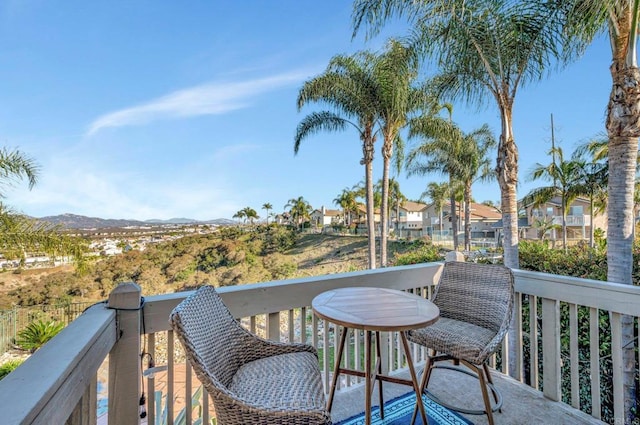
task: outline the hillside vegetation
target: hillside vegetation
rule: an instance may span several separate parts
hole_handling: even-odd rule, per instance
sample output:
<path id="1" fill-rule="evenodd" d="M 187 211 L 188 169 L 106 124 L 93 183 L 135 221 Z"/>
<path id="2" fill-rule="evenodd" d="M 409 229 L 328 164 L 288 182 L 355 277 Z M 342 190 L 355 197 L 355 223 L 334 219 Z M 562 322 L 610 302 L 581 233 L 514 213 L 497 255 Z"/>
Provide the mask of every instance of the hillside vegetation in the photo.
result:
<path id="1" fill-rule="evenodd" d="M 249 231 L 234 227 L 226 227 L 214 234 L 189 236 L 148 247 L 145 251 L 132 251 L 119 255 L 101 259 L 90 266 L 85 275 L 79 275 L 70 267 L 0 273 L 0 310 L 14 305 L 22 306 L 98 300 L 106 298 L 110 291 L 120 282 L 133 281 L 141 285 L 145 295 L 187 290 L 206 283 L 218 286 L 223 286 L 344 272 L 366 269 L 367 264 L 366 237 L 314 234 L 299 235 L 289 228 L 272 225 L 257 227 Z M 438 249 L 424 249 L 430 245 L 417 241 L 412 243 L 391 241 L 389 249 L 391 259 L 396 254 L 411 252 L 411 256 L 405 262 L 416 262 L 416 252 L 439 259 Z"/>

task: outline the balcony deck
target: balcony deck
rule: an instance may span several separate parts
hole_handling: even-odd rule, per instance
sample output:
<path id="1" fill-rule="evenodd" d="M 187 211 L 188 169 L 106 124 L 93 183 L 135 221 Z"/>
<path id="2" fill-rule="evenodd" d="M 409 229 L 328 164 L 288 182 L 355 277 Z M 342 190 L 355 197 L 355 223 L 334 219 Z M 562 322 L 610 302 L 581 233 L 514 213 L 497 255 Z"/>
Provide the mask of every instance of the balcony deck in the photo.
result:
<path id="1" fill-rule="evenodd" d="M 494 413 L 495 424 L 602 424 L 605 423 L 564 403 L 555 402 L 544 397 L 542 393 L 503 374 L 496 372 L 493 375 L 496 387 L 501 391 L 504 401 L 502 413 Z M 482 400 L 478 383 L 472 378 L 462 374 L 443 370 L 434 370 L 429 387 L 441 398 L 451 403 L 474 409 L 482 409 Z M 361 413 L 364 402 L 364 388 L 360 386 L 337 392 L 332 411 L 332 418 L 335 423 Z M 386 401 L 411 391 L 409 387 L 385 382 L 383 388 Z M 486 415 L 463 415 L 475 424 L 480 425 L 488 424 Z M 378 391 L 374 390 L 373 406 L 379 406 Z M 397 375 L 408 378 L 408 373 L 402 372 Z"/>
<path id="2" fill-rule="evenodd" d="M 504 399 L 503 413 L 495 414 L 497 423 L 514 424 L 542 423 L 549 424 L 598 423 L 606 400 L 616 423 L 624 423 L 622 317 L 628 315 L 636 324 L 640 315 L 640 287 L 518 270 L 514 270 L 517 296 L 514 335 L 516 371 L 528 364 L 533 387 L 522 384 L 523 377 L 507 378 L 497 370 L 493 372 Z M 4 423 L 65 423 L 69 425 L 96 423 L 97 373 L 106 358 L 110 369 L 107 375 L 109 425 L 138 425 L 142 367 L 140 359 L 143 347 L 161 364 L 168 364 L 168 382 L 162 394 L 164 400 L 184 400 L 188 407 L 183 411 L 173 403 L 167 403 L 167 424 L 186 410 L 187 423 L 192 423 L 192 396 L 198 386 L 187 372 L 183 387 L 176 379 L 176 371 L 185 363 L 176 348 L 176 342 L 167 320 L 172 309 L 187 296 L 189 292 L 141 297 L 140 288 L 132 282 L 116 287 L 107 302 L 90 308 L 16 370 L 0 381 L 0 409 Z M 327 366 L 338 342 L 336 328 L 313 315 L 309 306 L 313 298 L 324 291 L 342 287 L 372 286 L 399 289 L 430 297 L 440 274 L 441 263 L 424 264 L 222 288 L 218 291 L 232 313 L 253 332 L 273 340 L 310 343 L 319 349 L 325 388 L 331 380 L 332 368 Z M 437 370 L 429 388 L 445 391 L 468 390 L 470 395 L 448 393 L 441 396 L 455 404 L 458 398 L 472 398 L 479 404 L 478 382 L 462 382 L 465 376 L 441 377 Z M 338 392 L 333 412 L 336 422 L 359 412 L 364 404 L 362 385 L 350 385 Z M 405 364 L 396 334 L 387 334 L 382 343 L 383 369 L 402 374 Z M 148 420 L 153 424 L 156 407 L 154 379 L 145 379 Z M 405 393 L 410 388 L 385 383 L 386 399 Z M 584 391 L 594 409 L 593 418 L 577 409 Z M 353 335 L 352 357 L 358 360 L 361 335 Z M 579 336 L 586 335 L 590 344 L 579 359 Z M 205 424 L 209 421 L 208 397 L 203 397 L 202 419 Z M 571 406 L 560 402 L 563 387 L 570 388 Z M 601 312 L 611 319 L 607 329 L 599 330 Z M 600 352 L 602 337 L 611 335 L 608 351 Z M 160 345 L 167 355 L 161 362 L 154 349 Z M 486 424 L 485 416 L 469 416 L 474 423 Z M 498 363 L 502 372 L 507 371 L 506 356 L 501 364 L 493 359 L 490 365 Z M 589 372 L 589 389 L 578 378 Z M 414 360 L 423 359 L 419 347 L 414 347 Z M 605 357 L 611 364 L 604 369 L 599 365 Z M 631 341 L 631 350 L 637 348 L 637 341 Z"/>

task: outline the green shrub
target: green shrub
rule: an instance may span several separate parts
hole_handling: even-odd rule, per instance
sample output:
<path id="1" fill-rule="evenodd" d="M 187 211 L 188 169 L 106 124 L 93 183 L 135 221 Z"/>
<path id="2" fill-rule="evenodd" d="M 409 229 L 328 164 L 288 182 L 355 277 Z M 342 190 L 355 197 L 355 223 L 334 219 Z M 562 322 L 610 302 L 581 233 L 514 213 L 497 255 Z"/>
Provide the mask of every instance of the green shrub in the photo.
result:
<path id="1" fill-rule="evenodd" d="M 38 320 L 29 324 L 27 327 L 18 333 L 19 340 L 17 341 L 19 346 L 24 349 L 33 352 L 50 340 L 64 328 L 64 324 L 59 322 L 53 321 L 46 322 L 42 320 Z"/>
<path id="2" fill-rule="evenodd" d="M 22 359 L 13 359 L 15 360 L 10 360 L 0 365 L 0 380 L 2 379 L 19 366 L 25 361 Z"/>
<path id="3" fill-rule="evenodd" d="M 415 245 L 415 249 L 411 249 L 403 254 L 396 254 L 395 259 L 395 265 L 404 265 L 441 261 L 443 257 L 438 247 L 432 244 L 418 240 L 411 244 Z"/>

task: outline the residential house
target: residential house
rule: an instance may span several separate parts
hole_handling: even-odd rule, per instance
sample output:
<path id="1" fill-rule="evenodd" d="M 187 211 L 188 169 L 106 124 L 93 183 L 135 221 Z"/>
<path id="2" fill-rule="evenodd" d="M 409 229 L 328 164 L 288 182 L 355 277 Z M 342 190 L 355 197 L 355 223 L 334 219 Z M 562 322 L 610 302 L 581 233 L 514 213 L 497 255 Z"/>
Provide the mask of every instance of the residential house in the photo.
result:
<path id="1" fill-rule="evenodd" d="M 607 217 L 606 213 L 591 213 L 589 199 L 580 197 L 573 201 L 566 209 L 567 240 L 588 240 L 590 236 L 591 227 L 606 230 L 607 226 Z M 541 206 L 525 205 L 520 205 L 521 215 L 527 218 L 529 226 L 526 230 L 521 233 L 522 237 L 526 239 L 541 239 L 543 235 L 541 233 L 541 227 L 544 227 L 543 223 L 551 223 L 562 227 L 562 200 L 560 196 L 556 196 Z M 545 238 L 549 240 L 562 240 L 562 232 L 561 228 L 548 229 L 545 233 Z"/>
<path id="2" fill-rule="evenodd" d="M 358 231 L 367 232 L 367 218 L 366 205 L 362 204 L 358 204 L 356 215 L 350 218 L 349 222 L 355 224 Z M 374 212 L 374 220 L 376 228 L 378 228 L 380 224 L 381 219 L 380 214 L 380 209 L 375 207 Z"/>
<path id="3" fill-rule="evenodd" d="M 390 214 L 390 226 L 398 232 L 399 236 L 405 234 L 413 236 L 420 236 L 424 233 L 422 231 L 424 227 L 424 212 L 428 205 L 411 201 L 404 201 L 397 209 L 393 208 Z M 417 232 L 420 234 L 415 234 Z"/>
<path id="4" fill-rule="evenodd" d="M 341 210 L 326 209 L 323 205 L 321 208 L 313 211 L 310 216 L 310 222 L 313 227 L 321 227 L 330 226 L 334 224 L 338 224 L 343 222 L 343 215 Z"/>
<path id="5" fill-rule="evenodd" d="M 496 208 L 481 204 L 472 202 L 470 210 L 471 239 L 488 238 L 494 239 L 495 235 L 495 230 L 494 225 L 501 220 L 501 213 Z M 447 235 L 452 234 L 452 226 L 450 214 L 450 203 L 446 202 L 442 209 L 442 226 L 440 226 L 440 213 L 433 204 L 428 205 L 423 212 L 423 224 L 425 232 L 430 236 L 441 233 Z M 460 203 L 456 212 L 458 219 L 458 232 L 463 232 L 465 216 L 464 209 L 464 205 Z"/>
<path id="6" fill-rule="evenodd" d="M 274 222 L 280 225 L 285 225 L 292 224 L 291 221 L 291 216 L 289 212 L 283 212 L 283 213 L 275 215 L 274 220 Z"/>

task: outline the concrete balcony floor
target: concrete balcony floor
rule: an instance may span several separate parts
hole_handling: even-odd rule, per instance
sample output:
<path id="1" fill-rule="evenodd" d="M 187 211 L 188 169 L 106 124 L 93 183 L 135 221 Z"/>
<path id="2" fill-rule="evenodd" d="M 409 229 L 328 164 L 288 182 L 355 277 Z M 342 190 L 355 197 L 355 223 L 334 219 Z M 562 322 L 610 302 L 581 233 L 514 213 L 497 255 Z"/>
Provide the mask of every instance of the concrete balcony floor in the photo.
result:
<path id="1" fill-rule="evenodd" d="M 494 412 L 494 423 L 511 425 L 524 424 L 543 424 L 547 425 L 564 424 L 600 424 L 604 423 L 566 404 L 552 401 L 544 397 L 541 392 L 499 373 L 492 373 L 495 385 L 502 394 L 504 400 L 502 412 Z M 429 389 L 442 399 L 454 405 L 465 406 L 472 409 L 481 409 L 483 405 L 480 388 L 477 380 L 461 373 L 441 369 L 433 371 Z M 335 423 L 362 412 L 364 408 L 364 386 L 359 386 L 336 392 L 332 413 L 332 418 Z M 384 382 L 383 386 L 385 401 L 411 391 L 411 387 Z M 475 424 L 488 424 L 486 415 L 463 415 Z M 373 406 L 379 406 L 378 389 L 375 388 L 372 402 Z M 398 375 L 408 379 L 408 372 L 403 372 Z"/>

